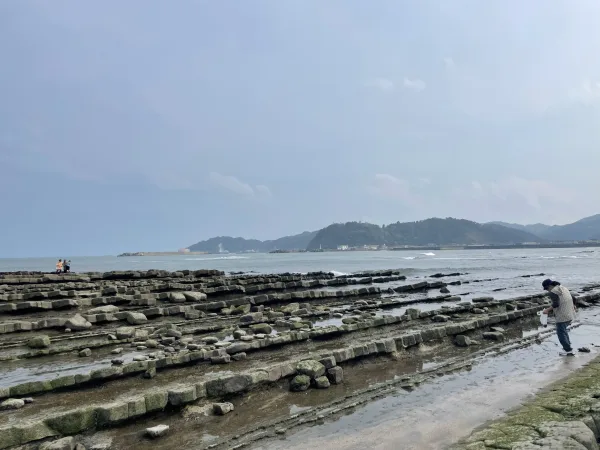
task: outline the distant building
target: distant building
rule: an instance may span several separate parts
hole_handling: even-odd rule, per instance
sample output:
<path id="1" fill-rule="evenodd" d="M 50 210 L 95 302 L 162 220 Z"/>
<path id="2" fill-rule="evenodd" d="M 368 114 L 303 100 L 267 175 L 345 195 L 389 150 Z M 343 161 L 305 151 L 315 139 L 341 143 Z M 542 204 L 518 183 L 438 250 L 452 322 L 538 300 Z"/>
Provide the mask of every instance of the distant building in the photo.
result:
<path id="1" fill-rule="evenodd" d="M 190 251 L 190 249 L 188 248 L 182 248 L 177 251 L 180 253 L 189 253 Z"/>
<path id="2" fill-rule="evenodd" d="M 341 251 L 344 251 L 349 249 L 349 246 L 347 245 L 338 245 L 337 249 Z"/>

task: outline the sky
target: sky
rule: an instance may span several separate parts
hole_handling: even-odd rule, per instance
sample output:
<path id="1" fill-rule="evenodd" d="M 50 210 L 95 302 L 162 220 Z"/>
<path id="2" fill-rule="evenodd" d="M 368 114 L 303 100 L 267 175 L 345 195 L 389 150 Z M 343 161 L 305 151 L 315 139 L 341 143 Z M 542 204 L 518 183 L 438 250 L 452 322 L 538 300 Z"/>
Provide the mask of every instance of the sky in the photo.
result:
<path id="1" fill-rule="evenodd" d="M 171 251 L 220 234 L 266 239 L 322 228 L 330 223 L 360 220 L 380 224 L 448 216 L 478 221 L 565 224 L 599 212 L 600 168 L 600 26 L 600 3 L 595 0 L 410 0 L 254 0 L 244 1 L 142 0 L 87 2 L 76 0 L 2 0 L 0 12 L 0 257 L 118 254 L 125 251 Z"/>

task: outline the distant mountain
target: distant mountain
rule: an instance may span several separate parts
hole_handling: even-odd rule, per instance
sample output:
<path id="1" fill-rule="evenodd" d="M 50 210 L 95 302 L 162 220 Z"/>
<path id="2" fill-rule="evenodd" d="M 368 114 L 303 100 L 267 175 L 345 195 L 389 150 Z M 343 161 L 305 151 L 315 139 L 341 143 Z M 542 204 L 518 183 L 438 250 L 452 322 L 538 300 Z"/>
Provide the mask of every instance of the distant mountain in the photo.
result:
<path id="1" fill-rule="evenodd" d="M 552 226 L 544 224 L 539 223 L 526 225 L 497 221 L 495 222 L 490 222 L 490 224 L 494 224 L 499 225 L 506 227 L 528 232 L 540 237 L 543 237 L 548 230 L 552 228 Z"/>
<path id="2" fill-rule="evenodd" d="M 281 250 L 304 250 L 317 233 L 316 231 L 310 232 L 307 231 L 297 235 L 288 236 L 273 240 L 262 241 L 254 239 L 246 239 L 238 237 L 221 236 L 202 241 L 188 247 L 190 251 L 218 253 L 220 243 L 223 249 L 233 253 L 237 253 L 250 251 L 265 252 L 278 249 Z"/>
<path id="3" fill-rule="evenodd" d="M 413 245 L 447 245 L 456 244 L 460 245 L 477 244 L 512 244 L 526 242 L 539 242 L 540 238 L 526 231 L 511 228 L 496 224 L 480 224 L 472 221 L 450 218 L 443 219 L 434 218 L 416 222 L 396 223 L 385 226 L 380 226 L 367 223 L 353 222 L 331 225 L 319 231 L 307 246 L 309 250 L 320 248 L 327 249 L 336 248 L 341 245 L 356 247 L 366 245 L 384 245 L 390 246 Z"/>
<path id="4" fill-rule="evenodd" d="M 541 224 L 528 225 L 512 224 L 501 222 L 492 222 L 495 224 L 503 225 L 503 226 L 515 229 L 527 231 L 544 239 L 552 241 L 564 241 L 600 239 L 600 214 L 585 218 L 573 223 L 561 226 L 557 225 L 552 226 Z"/>

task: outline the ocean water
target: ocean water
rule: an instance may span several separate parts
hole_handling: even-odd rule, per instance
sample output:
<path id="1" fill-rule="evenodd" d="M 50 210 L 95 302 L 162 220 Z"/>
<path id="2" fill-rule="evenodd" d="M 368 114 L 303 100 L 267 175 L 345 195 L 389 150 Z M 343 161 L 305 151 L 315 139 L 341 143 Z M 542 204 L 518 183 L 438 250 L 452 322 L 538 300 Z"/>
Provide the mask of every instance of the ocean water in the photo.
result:
<path id="1" fill-rule="evenodd" d="M 402 269 L 404 274 L 411 278 L 431 275 L 440 272 L 468 272 L 470 280 L 500 278 L 495 282 L 485 284 L 491 289 L 502 285 L 502 280 L 512 279 L 511 285 L 534 286 L 539 291 L 539 277 L 520 278 L 524 275 L 544 273 L 546 277 L 556 279 L 573 288 L 600 281 L 600 249 L 594 248 L 563 249 L 458 250 L 422 251 L 325 252 L 319 253 L 196 255 L 180 255 L 133 257 L 104 256 L 100 257 L 71 257 L 73 272 L 160 269 L 172 271 L 186 269 L 216 269 L 228 272 L 280 273 L 285 272 L 331 271 L 337 274 L 345 274 L 359 271 L 383 269 Z M 24 258 L 20 259 L 0 259 L 0 271 L 30 270 L 51 272 L 55 266 L 56 258 Z"/>

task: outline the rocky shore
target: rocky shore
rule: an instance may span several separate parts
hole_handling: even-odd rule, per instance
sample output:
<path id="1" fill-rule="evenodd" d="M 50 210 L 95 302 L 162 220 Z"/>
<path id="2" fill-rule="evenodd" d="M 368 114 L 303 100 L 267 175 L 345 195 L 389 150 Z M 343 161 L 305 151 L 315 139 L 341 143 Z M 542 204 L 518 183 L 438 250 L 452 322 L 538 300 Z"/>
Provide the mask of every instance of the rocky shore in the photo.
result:
<path id="1" fill-rule="evenodd" d="M 461 443 L 453 447 L 453 450 L 476 450 L 499 449 L 528 450 L 551 449 L 597 450 L 600 437 L 600 357 L 596 357 L 583 368 L 546 388 L 531 401 L 510 413 L 502 419 L 487 425 L 484 429 L 477 431 Z"/>
<path id="2" fill-rule="evenodd" d="M 490 281 L 473 279 L 462 273 L 438 274 L 416 279 L 396 269 L 339 276 L 324 272 L 303 274 L 231 275 L 211 270 L 169 272 L 155 270 L 57 275 L 27 272 L 0 273 L 0 449 L 18 447 L 52 449 L 182 447 L 176 432 L 190 418 L 204 426 L 211 437 L 195 448 L 236 448 L 281 435 L 297 427 L 335 417 L 398 388 L 409 393 L 430 378 L 469 368 L 477 357 L 510 350 L 516 346 L 531 345 L 553 334 L 548 330 L 537 330 L 539 312 L 549 301 L 543 294 L 497 299 L 456 291 Z M 238 411 L 237 406 L 250 396 L 301 396 L 314 391 L 329 392 L 322 406 L 259 421 L 254 416 Z M 395 373 L 404 374 L 371 386 L 347 385 L 346 380 L 365 370 L 363 364 L 387 360 Z M 594 307 L 600 300 L 596 285 L 581 288 L 577 300 L 581 307 Z M 234 428 L 226 425 L 230 420 L 241 420 Z M 110 434 L 115 426 L 121 433 Z"/>

